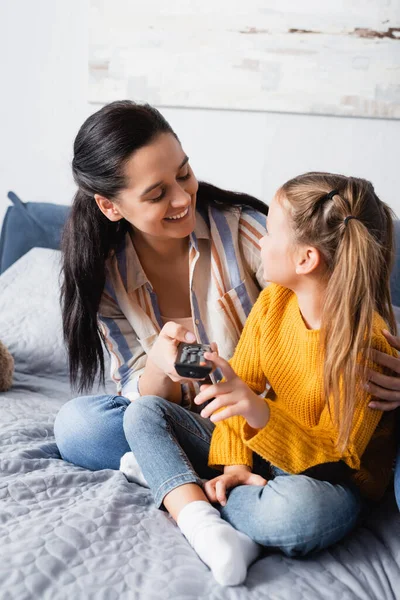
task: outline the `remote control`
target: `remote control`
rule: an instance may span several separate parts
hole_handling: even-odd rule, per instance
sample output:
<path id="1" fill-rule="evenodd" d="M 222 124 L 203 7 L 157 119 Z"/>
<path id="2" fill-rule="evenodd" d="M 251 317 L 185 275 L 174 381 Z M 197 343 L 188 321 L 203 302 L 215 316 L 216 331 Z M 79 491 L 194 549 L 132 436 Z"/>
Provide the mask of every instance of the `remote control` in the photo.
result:
<path id="1" fill-rule="evenodd" d="M 204 379 L 210 374 L 213 368 L 213 364 L 204 358 L 204 352 L 211 352 L 211 349 L 209 345 L 194 344 L 180 343 L 178 347 L 178 352 L 177 359 L 174 366 L 178 374 L 185 378 Z"/>

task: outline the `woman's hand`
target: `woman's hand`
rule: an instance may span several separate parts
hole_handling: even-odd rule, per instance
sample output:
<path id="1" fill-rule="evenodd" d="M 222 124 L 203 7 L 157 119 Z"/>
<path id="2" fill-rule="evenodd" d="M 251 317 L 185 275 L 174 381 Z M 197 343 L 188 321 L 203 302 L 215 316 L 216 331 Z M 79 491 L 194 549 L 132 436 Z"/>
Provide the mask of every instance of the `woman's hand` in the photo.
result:
<path id="1" fill-rule="evenodd" d="M 165 324 L 147 357 L 146 365 L 144 371 L 139 380 L 139 388 L 141 396 L 148 395 L 154 395 L 162 397 L 177 404 L 181 404 L 182 400 L 181 382 L 192 381 L 181 377 L 176 371 L 174 366 L 177 356 L 177 348 L 180 342 L 193 343 L 196 341 L 194 334 L 176 323 L 171 321 Z M 216 349 L 216 344 L 211 344 L 212 350 Z"/>
<path id="2" fill-rule="evenodd" d="M 172 402 L 180 405 L 182 401 L 182 391 L 180 382 L 184 381 L 178 374 L 174 368 L 174 364 L 176 360 L 178 343 L 183 342 L 191 343 L 195 341 L 195 335 L 184 328 L 173 322 L 168 322 L 164 326 L 148 355 L 144 371 L 139 380 L 139 390 L 141 396 L 150 395 L 160 396 Z"/>
<path id="3" fill-rule="evenodd" d="M 197 341 L 195 335 L 176 323 L 171 321 L 166 323 L 161 330 L 157 339 L 148 355 L 148 360 L 164 374 L 168 376 L 172 381 L 176 382 L 184 380 L 176 371 L 174 365 L 177 355 L 177 348 L 180 342 L 193 343 Z"/>
<path id="4" fill-rule="evenodd" d="M 234 466 L 226 466 L 224 470 L 224 474 L 206 482 L 204 489 L 206 495 L 210 502 L 213 503 L 219 502 L 224 507 L 226 503 L 226 491 L 240 485 L 252 485 L 263 486 L 267 484 L 266 480 L 260 476 L 252 473 L 250 468 L 244 465 L 236 465 Z"/>
<path id="5" fill-rule="evenodd" d="M 385 353 L 374 350 L 372 354 L 373 361 L 384 367 L 388 368 L 396 374 L 392 376 L 382 374 L 372 370 L 367 371 L 369 380 L 367 386 L 367 390 L 374 398 L 369 404 L 369 407 L 384 411 L 391 411 L 400 406 L 400 358 L 391 356 Z M 387 330 L 383 330 L 383 334 L 391 346 L 397 350 L 400 350 L 400 337 L 393 336 Z M 384 401 L 376 400 L 376 398 Z"/>
<path id="6" fill-rule="evenodd" d="M 210 417 L 210 421 L 217 422 L 239 414 L 244 417 L 249 425 L 254 429 L 261 429 L 268 423 L 269 417 L 269 408 L 267 402 L 251 390 L 244 381 L 239 378 L 233 370 L 227 361 L 218 356 L 216 352 L 203 354 L 205 358 L 213 362 L 215 366 L 220 369 L 225 379 L 225 382 L 211 385 L 205 385 L 201 386 L 201 391 L 193 401 L 199 405 L 214 398 L 216 398 L 202 410 L 201 416 L 206 417 Z M 222 407 L 227 407 L 218 412 Z"/>

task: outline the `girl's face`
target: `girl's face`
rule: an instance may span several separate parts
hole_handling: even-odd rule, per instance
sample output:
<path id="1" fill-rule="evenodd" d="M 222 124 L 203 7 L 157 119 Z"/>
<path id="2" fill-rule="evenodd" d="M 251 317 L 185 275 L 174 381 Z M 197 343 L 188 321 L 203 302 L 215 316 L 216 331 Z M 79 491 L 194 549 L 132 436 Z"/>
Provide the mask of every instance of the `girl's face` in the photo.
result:
<path id="1" fill-rule="evenodd" d="M 117 202 L 112 203 L 113 211 L 117 213 L 119 217 L 124 217 L 134 228 L 147 236 L 166 239 L 187 237 L 194 229 L 196 220 L 195 212 L 198 183 L 189 164 L 188 159 L 179 142 L 172 134 L 165 133 L 160 135 L 148 145 L 136 151 L 127 162 L 125 168 L 125 176 L 127 180 L 127 187 L 120 192 Z"/>
<path id="2" fill-rule="evenodd" d="M 289 223 L 289 219 L 286 211 L 282 206 L 281 202 L 275 196 L 270 205 L 267 220 L 267 234 L 260 240 L 262 262 L 264 270 L 264 279 L 291 289 L 297 279 L 296 274 L 296 254 Z"/>

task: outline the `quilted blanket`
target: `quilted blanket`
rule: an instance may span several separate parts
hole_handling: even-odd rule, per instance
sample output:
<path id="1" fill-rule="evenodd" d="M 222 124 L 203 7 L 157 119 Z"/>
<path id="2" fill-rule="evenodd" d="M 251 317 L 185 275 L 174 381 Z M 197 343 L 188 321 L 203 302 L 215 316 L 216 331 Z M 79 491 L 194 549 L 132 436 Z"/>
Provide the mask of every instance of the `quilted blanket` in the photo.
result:
<path id="1" fill-rule="evenodd" d="M 14 389 L 0 396 L 0 600 L 63 599 L 92 600 L 237 600 L 242 599 L 267 600 L 391 600 L 400 598 L 400 517 L 391 494 L 365 525 L 335 547 L 307 559 L 289 559 L 277 553 L 267 553 L 251 567 L 245 585 L 235 588 L 222 588 L 217 585 L 208 569 L 197 557 L 172 521 L 153 505 L 149 491 L 127 480 L 121 472 L 109 470 L 92 472 L 62 461 L 53 438 L 53 422 L 56 412 L 70 394 L 66 380 L 21 375 L 17 373 Z"/>

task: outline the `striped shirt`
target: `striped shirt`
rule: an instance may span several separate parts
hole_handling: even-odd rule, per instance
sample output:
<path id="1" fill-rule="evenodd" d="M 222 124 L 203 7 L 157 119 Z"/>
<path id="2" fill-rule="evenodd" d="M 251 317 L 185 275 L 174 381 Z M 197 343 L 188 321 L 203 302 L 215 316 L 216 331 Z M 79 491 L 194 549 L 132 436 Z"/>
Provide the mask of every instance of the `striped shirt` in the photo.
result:
<path id="1" fill-rule="evenodd" d="M 230 211 L 222 211 L 210 208 L 204 213 L 196 212 L 196 227 L 189 237 L 190 300 L 193 327 L 198 343 L 207 344 L 217 342 L 220 355 L 228 360 L 232 356 L 247 317 L 260 292 L 266 285 L 261 264 L 259 240 L 265 233 L 266 216 L 256 210 L 245 207 Z M 111 377 L 116 382 L 118 394 L 127 396 L 132 400 L 139 396 L 138 381 L 145 367 L 147 356 L 163 325 L 156 295 L 140 263 L 131 238 L 128 232 L 121 247 L 111 255 L 106 264 L 106 283 L 99 309 L 99 320 L 111 357 Z M 197 384 L 183 384 L 183 403 L 189 406 L 191 398 L 197 393 Z"/>

